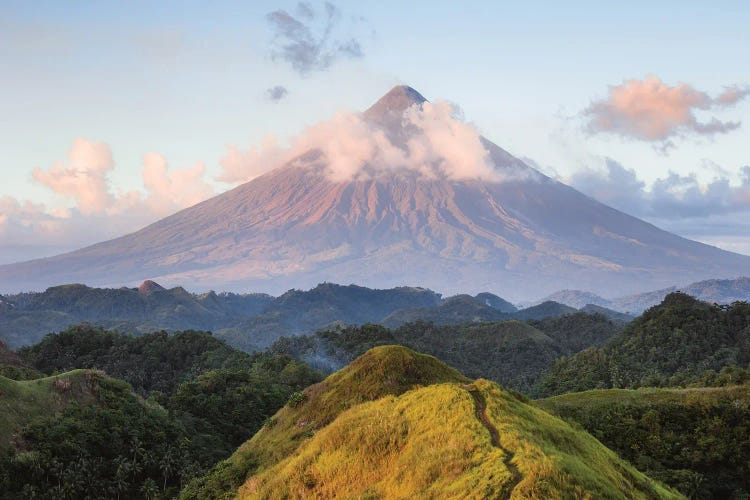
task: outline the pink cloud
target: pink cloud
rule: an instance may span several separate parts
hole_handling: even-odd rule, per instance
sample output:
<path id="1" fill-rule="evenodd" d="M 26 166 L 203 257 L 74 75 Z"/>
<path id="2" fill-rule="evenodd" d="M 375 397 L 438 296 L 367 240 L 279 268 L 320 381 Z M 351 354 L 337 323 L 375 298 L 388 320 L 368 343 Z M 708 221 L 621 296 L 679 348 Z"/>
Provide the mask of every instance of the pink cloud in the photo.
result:
<path id="1" fill-rule="evenodd" d="M 222 171 L 217 180 L 230 183 L 246 182 L 262 174 L 287 160 L 289 151 L 279 145 L 278 141 L 271 135 L 265 137 L 260 144 L 245 151 L 233 146 L 229 146 L 226 155 L 220 161 Z"/>
<path id="2" fill-rule="evenodd" d="M 58 163 L 46 171 L 38 167 L 34 169 L 32 173 L 34 180 L 46 186 L 56 193 L 74 200 L 78 209 L 84 214 L 90 214 L 102 212 L 112 203 L 113 199 L 108 187 L 107 174 L 114 166 L 111 151 L 108 145 L 104 143 L 90 141 L 84 138 L 77 138 L 68 153 L 69 160 L 68 164 Z"/>
<path id="3" fill-rule="evenodd" d="M 205 179 L 205 166 L 201 163 L 182 169 L 170 169 L 165 158 L 156 152 L 144 155 L 142 173 L 143 189 L 121 193 L 112 193 L 108 177 L 115 165 L 110 148 L 107 144 L 80 138 L 75 140 L 69 152 L 67 161 L 57 163 L 47 171 L 37 167 L 33 172 L 34 180 L 60 195 L 72 201 L 72 206 L 51 206 L 19 200 L 9 196 L 0 197 L 0 250 L 7 245 L 25 245 L 73 248 L 134 231 L 155 220 L 202 201 L 215 193 Z"/>
<path id="4" fill-rule="evenodd" d="M 499 182 L 517 173 L 496 168 L 476 128 L 458 118 L 456 108 L 447 102 L 439 101 L 410 107 L 403 114 L 403 130 L 391 130 L 380 124 L 368 120 L 360 113 L 341 111 L 329 119 L 308 128 L 285 147 L 272 138 L 267 138 L 258 146 L 244 151 L 232 146 L 221 161 L 222 171 L 217 180 L 233 183 L 245 182 L 297 158 L 302 158 L 308 151 L 318 151 L 323 158 L 320 162 L 316 156 L 314 163 L 324 165 L 329 176 L 335 181 L 374 176 L 389 172 L 407 170 L 431 177 L 442 176 L 454 179 L 477 178 Z M 404 134 L 405 129 L 413 133 Z"/>
<path id="5" fill-rule="evenodd" d="M 583 111 L 583 116 L 588 120 L 587 129 L 592 133 L 610 133 L 633 139 L 662 143 L 662 147 L 669 147 L 671 138 L 692 134 L 708 136 L 727 133 L 738 128 L 741 122 L 721 121 L 715 117 L 707 122 L 698 121 L 695 111 L 708 111 L 731 106 L 745 98 L 750 92 L 747 88 L 736 86 L 726 88 L 724 92 L 715 98 L 683 82 L 671 87 L 652 74 L 643 80 L 626 80 L 620 85 L 610 87 L 608 98 L 596 101 Z"/>
<path id="6" fill-rule="evenodd" d="M 205 166 L 202 162 L 195 163 L 194 167 L 169 171 L 168 165 L 165 158 L 159 153 L 149 153 L 144 156 L 142 172 L 144 185 L 147 191 L 146 203 L 153 214 L 164 215 L 194 205 L 206 199 L 214 194 L 212 187 L 204 180 Z"/>

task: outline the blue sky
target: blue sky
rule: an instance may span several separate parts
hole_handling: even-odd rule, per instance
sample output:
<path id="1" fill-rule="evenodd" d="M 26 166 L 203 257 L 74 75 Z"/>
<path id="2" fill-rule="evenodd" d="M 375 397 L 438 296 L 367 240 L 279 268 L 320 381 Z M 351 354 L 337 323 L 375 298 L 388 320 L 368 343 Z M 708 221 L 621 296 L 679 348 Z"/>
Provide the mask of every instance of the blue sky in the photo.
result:
<path id="1" fill-rule="evenodd" d="M 750 99 L 739 98 L 729 106 L 718 102 L 728 86 L 742 90 L 750 83 L 749 48 L 750 3 L 744 2 L 438 2 L 334 2 L 329 61 L 301 71 L 277 53 L 285 41 L 267 15 L 282 9 L 317 33 L 325 27 L 326 4 L 309 2 L 312 18 L 295 2 L 5 2 L 0 3 L 0 134 L 2 142 L 0 201 L 0 261 L 71 247 L 132 230 L 194 200 L 179 193 L 190 180 L 202 183 L 194 196 L 233 187 L 216 180 L 229 144 L 245 149 L 261 143 L 269 135 L 285 140 L 342 109 L 362 110 L 396 84 L 408 83 L 430 99 L 445 99 L 460 105 L 466 120 L 499 145 L 591 195 L 678 233 L 750 254 L 750 227 L 744 221 L 750 208 L 743 182 L 750 183 L 750 122 Z M 651 77 L 667 90 L 684 84 L 710 101 L 689 109 L 699 125 L 661 134 L 630 127 L 592 129 L 593 120 L 602 116 L 591 103 L 607 103 L 611 88 Z M 79 138 L 109 146 L 112 160 L 100 169 L 111 201 L 88 209 L 62 184 L 31 175 L 35 168 L 49 172 L 56 163 L 67 164 L 69 152 Z M 196 169 L 180 182 L 166 174 L 144 188 L 144 154 L 157 153 L 171 171 Z M 140 198 L 136 209 L 116 208 L 113 200 L 128 193 Z M 288 91 L 278 102 L 268 98 L 267 89 L 281 85 Z M 722 132 L 704 132 L 713 118 L 725 125 Z M 163 193 L 173 202 L 157 206 L 147 201 Z M 359 50 L 338 50 L 338 46 L 355 40 Z M 161 160 L 149 156 L 156 180 Z M 629 192 L 614 193 L 626 178 Z"/>

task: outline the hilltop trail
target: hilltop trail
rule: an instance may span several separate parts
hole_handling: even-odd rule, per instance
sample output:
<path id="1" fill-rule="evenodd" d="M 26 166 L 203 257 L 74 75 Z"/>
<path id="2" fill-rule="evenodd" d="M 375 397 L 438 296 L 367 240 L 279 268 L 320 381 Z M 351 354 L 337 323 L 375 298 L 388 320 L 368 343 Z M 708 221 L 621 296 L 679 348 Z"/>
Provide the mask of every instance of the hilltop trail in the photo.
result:
<path id="1" fill-rule="evenodd" d="M 507 494 L 503 495 L 502 498 L 510 498 L 513 491 L 523 477 L 519 469 L 512 461 L 514 454 L 508 450 L 502 447 L 499 437 L 499 432 L 487 416 L 485 399 L 481 392 L 473 385 L 461 385 L 471 396 L 474 401 L 475 407 L 475 415 L 477 419 L 490 433 L 492 445 L 502 450 L 504 454 L 504 463 L 508 470 L 512 474 L 512 479 L 508 485 Z"/>

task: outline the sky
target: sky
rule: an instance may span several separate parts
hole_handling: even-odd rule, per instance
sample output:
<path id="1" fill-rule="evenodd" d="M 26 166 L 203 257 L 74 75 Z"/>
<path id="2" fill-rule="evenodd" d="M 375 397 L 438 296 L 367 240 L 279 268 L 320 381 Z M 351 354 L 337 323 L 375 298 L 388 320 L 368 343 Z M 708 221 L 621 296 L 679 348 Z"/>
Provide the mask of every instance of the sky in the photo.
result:
<path id="1" fill-rule="evenodd" d="M 447 101 L 460 108 L 462 118 L 485 136 L 538 169 L 606 203 L 681 235 L 750 255 L 750 34 L 750 3 L 741 1 L 583 2 L 250 2 L 52 1 L 20 2 L 1 0 L 0 11 L 0 263 L 58 253 L 130 232 L 253 177 L 230 175 L 239 158 L 273 163 L 276 151 L 314 125 L 344 112 L 364 110 L 396 84 L 409 84 L 431 101 Z"/>

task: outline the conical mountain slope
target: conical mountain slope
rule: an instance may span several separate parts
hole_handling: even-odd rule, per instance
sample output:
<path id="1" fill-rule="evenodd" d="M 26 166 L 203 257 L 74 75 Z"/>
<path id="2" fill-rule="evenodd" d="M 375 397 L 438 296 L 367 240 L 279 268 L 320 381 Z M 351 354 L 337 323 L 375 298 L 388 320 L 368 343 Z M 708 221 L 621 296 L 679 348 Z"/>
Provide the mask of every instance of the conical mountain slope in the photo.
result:
<path id="1" fill-rule="evenodd" d="M 251 289 L 277 293 L 292 287 L 310 287 L 321 281 L 354 282 L 373 287 L 388 287 L 406 284 L 425 286 L 447 293 L 495 291 L 512 299 L 531 298 L 565 288 L 578 288 L 604 294 L 637 292 L 706 278 L 731 277 L 750 272 L 750 258 L 678 237 L 604 205 L 534 170 L 484 138 L 467 138 L 465 129 L 445 127 L 434 107 L 417 114 L 424 99 L 410 87 L 397 87 L 361 115 L 361 125 L 387 154 L 357 166 L 349 176 L 330 175 L 334 164 L 340 171 L 348 156 L 333 159 L 325 144 L 310 150 L 260 177 L 127 236 L 56 257 L 0 267 L 1 288 L 26 289 L 73 281 L 96 285 L 136 284 L 149 277 L 169 286 L 179 284 L 192 288 Z M 476 160 L 465 153 L 478 144 L 484 147 L 488 171 L 478 175 L 464 174 L 465 164 Z M 410 168 L 396 168 L 407 150 Z M 423 150 L 435 147 L 432 157 Z M 424 152 L 424 165 L 417 161 Z"/>
<path id="2" fill-rule="evenodd" d="M 436 359 L 399 346 L 383 346 L 370 350 L 345 368 L 293 399 L 269 421 L 268 425 L 207 476 L 194 481 L 182 493 L 182 498 L 233 498 L 240 480 L 238 498 L 679 498 L 681 496 L 641 474 L 593 438 L 484 379 L 472 383 Z"/>

